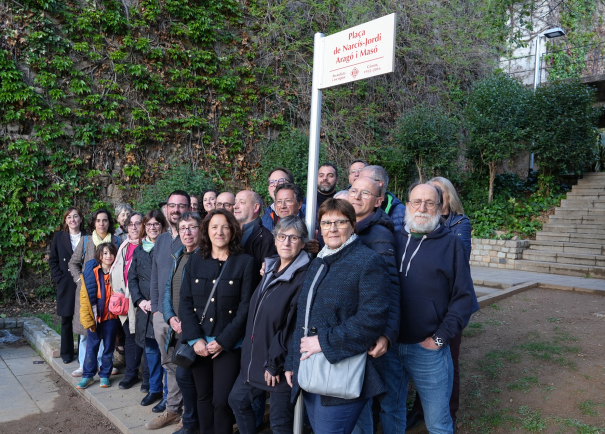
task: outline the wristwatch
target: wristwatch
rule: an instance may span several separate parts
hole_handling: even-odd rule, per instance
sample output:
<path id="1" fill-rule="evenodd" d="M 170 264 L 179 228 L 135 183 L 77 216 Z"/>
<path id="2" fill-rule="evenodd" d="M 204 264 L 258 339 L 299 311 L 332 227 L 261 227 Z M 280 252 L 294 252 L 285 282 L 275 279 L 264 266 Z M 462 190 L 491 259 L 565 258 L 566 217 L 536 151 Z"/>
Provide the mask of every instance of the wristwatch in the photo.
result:
<path id="1" fill-rule="evenodd" d="M 434 334 L 433 333 L 432 338 L 435 344 L 436 345 L 441 348 L 442 346 L 443 348 L 444 343 L 443 339 L 439 337 Z"/>

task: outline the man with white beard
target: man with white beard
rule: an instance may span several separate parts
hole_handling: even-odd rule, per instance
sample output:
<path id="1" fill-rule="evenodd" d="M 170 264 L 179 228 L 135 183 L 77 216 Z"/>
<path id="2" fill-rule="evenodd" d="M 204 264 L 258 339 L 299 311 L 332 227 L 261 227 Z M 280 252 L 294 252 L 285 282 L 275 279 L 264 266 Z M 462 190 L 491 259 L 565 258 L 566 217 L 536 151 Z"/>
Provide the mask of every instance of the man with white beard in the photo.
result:
<path id="1" fill-rule="evenodd" d="M 442 192 L 438 187 L 416 183 L 409 188 L 406 207 L 404 228 L 395 234 L 397 263 L 401 290 L 400 295 L 400 328 L 397 342 L 391 346 L 384 356 L 384 374 L 388 393 L 381 403 L 382 408 L 381 417 L 384 433 L 404 433 L 406 424 L 406 410 L 407 384 L 411 376 L 422 401 L 426 425 L 430 433 L 453 433 L 454 429 L 449 410 L 449 403 L 453 381 L 453 368 L 449 345 L 449 340 L 459 334 L 467 324 L 473 311 L 474 290 L 469 267 L 461 240 L 440 223 Z"/>

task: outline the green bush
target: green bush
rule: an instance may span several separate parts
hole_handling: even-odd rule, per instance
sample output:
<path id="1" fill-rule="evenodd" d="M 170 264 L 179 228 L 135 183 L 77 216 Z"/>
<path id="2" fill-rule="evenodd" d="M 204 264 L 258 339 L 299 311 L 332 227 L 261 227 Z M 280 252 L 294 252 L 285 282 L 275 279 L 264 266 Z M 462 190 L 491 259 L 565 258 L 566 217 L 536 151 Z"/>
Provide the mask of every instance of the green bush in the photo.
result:
<path id="1" fill-rule="evenodd" d="M 426 181 L 427 177 L 433 177 L 456 165 L 459 152 L 459 126 L 456 120 L 439 107 L 430 107 L 423 105 L 419 105 L 414 108 L 399 118 L 392 146 L 386 148 L 382 153 L 382 159 L 388 161 L 386 169 L 391 169 L 391 175 L 396 174 L 403 178 L 410 165 L 415 165 L 420 182 Z"/>
<path id="2" fill-rule="evenodd" d="M 291 128 L 282 132 L 276 140 L 273 140 L 261 147 L 260 154 L 260 170 L 255 171 L 252 175 L 251 189 L 259 193 L 265 200 L 271 202 L 267 187 L 267 177 L 269 173 L 274 167 L 281 166 L 287 168 L 293 172 L 295 183 L 301 187 L 306 195 L 309 152 L 309 137 L 297 129 Z M 327 160 L 327 149 L 325 144 L 320 144 L 320 164 Z M 342 180 L 343 174 L 340 175 Z"/>
<path id="3" fill-rule="evenodd" d="M 179 165 L 168 170 L 159 181 L 152 185 L 141 188 L 141 198 L 136 204 L 135 209 L 144 213 L 152 209 L 157 209 L 159 202 L 164 201 L 171 192 L 175 190 L 183 190 L 191 194 L 200 194 L 204 189 L 217 187 L 217 185 L 213 180 L 206 172 L 199 170 L 194 170 L 189 166 L 183 165 Z"/>
<path id="4" fill-rule="evenodd" d="M 590 88 L 578 81 L 566 81 L 564 82 L 550 82 L 538 88 L 535 93 L 529 124 L 533 142 L 532 151 L 535 155 L 535 160 L 543 175 L 557 175 L 563 173 L 580 173 L 584 168 L 594 164 L 598 130 L 596 128 L 597 120 L 602 108 L 594 108 L 595 90 Z"/>

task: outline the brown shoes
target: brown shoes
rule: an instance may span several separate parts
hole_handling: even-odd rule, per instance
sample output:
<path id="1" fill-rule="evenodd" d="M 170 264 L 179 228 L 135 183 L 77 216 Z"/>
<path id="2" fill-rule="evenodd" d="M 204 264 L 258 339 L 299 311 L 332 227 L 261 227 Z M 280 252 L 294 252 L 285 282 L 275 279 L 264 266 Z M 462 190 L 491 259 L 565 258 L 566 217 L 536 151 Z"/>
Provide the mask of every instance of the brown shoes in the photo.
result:
<path id="1" fill-rule="evenodd" d="M 145 427 L 146 429 L 151 430 L 159 429 L 169 425 L 174 424 L 180 422 L 181 416 L 173 413 L 167 410 L 156 418 L 146 424 Z"/>

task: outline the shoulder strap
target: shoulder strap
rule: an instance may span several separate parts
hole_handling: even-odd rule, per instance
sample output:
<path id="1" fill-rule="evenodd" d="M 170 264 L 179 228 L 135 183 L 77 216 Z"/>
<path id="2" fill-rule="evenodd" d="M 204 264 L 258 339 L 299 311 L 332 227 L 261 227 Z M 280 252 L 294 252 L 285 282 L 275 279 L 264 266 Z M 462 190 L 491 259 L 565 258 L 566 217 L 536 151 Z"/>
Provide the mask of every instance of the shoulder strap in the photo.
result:
<path id="1" fill-rule="evenodd" d="M 84 240 L 82 257 L 82 261 L 80 262 L 84 262 L 86 251 L 87 243 L 88 239 L 88 235 L 85 235 Z"/>
<path id="2" fill-rule="evenodd" d="M 311 304 L 313 297 L 313 292 L 318 279 L 325 265 L 326 264 L 321 264 L 320 268 L 316 274 L 308 292 L 306 310 L 305 317 L 304 336 L 307 337 L 308 333 L 308 324 L 310 312 Z"/>
<path id="3" fill-rule="evenodd" d="M 200 323 L 201 326 L 206 316 L 207 311 L 209 307 L 210 300 L 211 300 L 215 292 L 216 288 L 225 269 L 227 265 L 228 259 L 227 260 L 223 265 L 223 266 L 214 284 L 206 304 L 204 309 Z"/>

